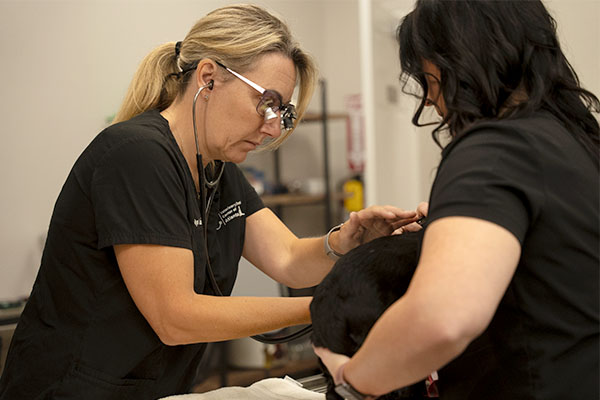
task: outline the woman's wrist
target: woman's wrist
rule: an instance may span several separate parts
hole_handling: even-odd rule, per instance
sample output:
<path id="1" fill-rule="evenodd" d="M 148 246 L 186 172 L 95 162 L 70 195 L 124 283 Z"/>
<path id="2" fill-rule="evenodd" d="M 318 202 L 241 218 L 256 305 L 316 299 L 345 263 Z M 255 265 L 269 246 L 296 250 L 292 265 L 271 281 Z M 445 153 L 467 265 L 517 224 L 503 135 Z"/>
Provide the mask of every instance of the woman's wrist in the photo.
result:
<path id="1" fill-rule="evenodd" d="M 344 369 L 348 362 L 346 361 L 339 367 L 336 373 L 336 375 L 334 379 L 334 382 L 337 386 L 337 384 L 341 384 L 345 382 L 346 382 L 344 378 Z"/>
<path id="2" fill-rule="evenodd" d="M 349 361 L 346 361 L 337 369 L 335 378 L 334 379 L 334 383 L 336 384 L 335 391 L 340 395 L 346 399 L 359 400 L 372 400 L 378 398 L 376 396 L 365 394 L 361 392 L 356 389 L 348 382 L 346 380 L 344 376 L 344 370 Z"/>
<path id="3" fill-rule="evenodd" d="M 309 324 L 313 321 L 311 319 L 310 308 L 310 304 L 312 300 L 312 297 L 304 296 L 302 297 L 297 297 L 297 299 L 299 299 L 301 305 L 300 308 L 300 319 L 297 323 L 304 324 Z"/>
<path id="4" fill-rule="evenodd" d="M 340 258 L 343 254 L 336 250 L 340 247 L 337 239 L 339 239 L 339 231 L 343 223 L 334 227 L 328 232 L 324 238 L 324 248 L 326 255 L 335 261 Z"/>

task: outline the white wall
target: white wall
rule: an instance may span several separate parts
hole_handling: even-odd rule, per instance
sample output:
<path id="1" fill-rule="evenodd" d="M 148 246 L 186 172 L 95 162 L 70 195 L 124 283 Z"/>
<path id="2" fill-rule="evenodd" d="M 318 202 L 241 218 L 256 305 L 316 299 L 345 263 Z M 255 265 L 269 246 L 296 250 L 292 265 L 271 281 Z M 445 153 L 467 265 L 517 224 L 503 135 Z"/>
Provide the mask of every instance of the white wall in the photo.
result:
<path id="1" fill-rule="evenodd" d="M 551 14 L 557 22 L 559 39 L 563 50 L 579 77 L 583 87 L 593 92 L 596 96 L 600 96 L 600 0 L 545 0 L 544 2 Z"/>
<path id="2" fill-rule="evenodd" d="M 195 21 L 207 12 L 220 6 L 241 1 L 192 0 L 152 1 L 130 0 L 59 0 L 14 1 L 0 0 L 0 49 L 3 56 L 0 65 L 3 87 L 0 93 L 0 107 L 3 124 L 0 164 L 2 191 L 0 202 L 0 301 L 28 295 L 39 266 L 42 244 L 56 198 L 72 165 L 85 146 L 106 124 L 106 118 L 115 113 L 138 63 L 153 48 L 163 42 L 181 40 Z M 345 95 L 359 91 L 358 60 L 352 60 L 357 30 L 356 0 L 271 0 L 253 2 L 265 6 L 283 17 L 289 24 L 301 45 L 315 57 L 330 85 L 330 110 L 341 112 Z M 335 168 L 342 175 L 344 164 L 337 161 Z"/>
<path id="3" fill-rule="evenodd" d="M 419 202 L 427 201 L 430 187 L 433 181 L 436 166 L 439 161 L 439 149 L 433 142 L 427 129 L 414 127 L 411 121 L 416 105 L 415 99 L 404 94 L 399 80 L 400 70 L 395 32 L 401 18 L 413 8 L 413 0 L 362 0 L 364 6 L 370 8 L 371 16 L 364 22 L 371 25 L 367 32 L 371 36 L 364 41 L 370 46 L 371 77 L 363 75 L 363 93 L 372 90 L 373 104 L 370 115 L 366 115 L 366 119 L 372 121 L 367 134 L 369 145 L 367 167 L 367 204 L 391 204 L 407 209 L 414 209 Z"/>
<path id="4" fill-rule="evenodd" d="M 372 1 L 372 16 L 373 74 L 373 95 L 374 129 L 370 154 L 373 158 L 368 161 L 370 170 L 368 185 L 368 204 L 392 204 L 407 209 L 414 209 L 420 201 L 426 200 L 431 178 L 426 178 L 437 161 L 437 151 L 434 144 L 428 139 L 423 140 L 425 135 L 414 127 L 411 122 L 415 102 L 413 98 L 404 94 L 399 80 L 400 70 L 398 55 L 398 45 L 394 34 L 399 22 L 399 17 L 412 9 L 413 1 Z"/>
<path id="5" fill-rule="evenodd" d="M 0 203 L 0 301 L 28 295 L 39 265 L 41 247 L 55 200 L 74 161 L 86 145 L 106 124 L 105 120 L 116 111 L 132 75 L 143 56 L 158 44 L 182 39 L 194 22 L 209 10 L 235 1 L 199 0 L 122 0 L 0 0 L 0 49 L 3 56 L 0 65 L 3 87 L 0 93 L 0 107 L 3 125 L 0 164 L 2 189 Z M 426 199 L 438 153 L 426 130 L 417 131 L 409 124 L 414 106 L 401 94 L 397 78 L 399 73 L 393 31 L 399 19 L 413 4 L 408 0 L 363 0 L 370 8 L 373 4 L 373 36 L 374 103 L 380 110 L 374 125 L 377 133 L 370 162 L 374 178 L 367 182 L 370 203 L 388 203 L 411 209 L 419 200 Z M 314 55 L 329 86 L 329 110 L 343 112 L 346 95 L 361 92 L 361 61 L 359 55 L 359 0 L 271 0 L 258 2 L 283 16 L 302 45 Z M 599 0 L 547 0 L 548 6 L 557 20 L 563 47 L 585 87 L 600 95 L 600 35 L 599 31 L 600 5 Z M 316 174 L 320 171 L 318 127 L 304 127 L 284 148 L 289 163 L 283 178 L 292 179 L 310 164 Z M 332 180 L 338 181 L 348 174 L 345 164 L 345 123 L 331 122 Z M 395 87 L 398 92 L 397 104 L 387 101 L 387 87 Z M 253 281 L 244 268 L 241 272 L 242 280 Z M 315 98 L 313 108 L 319 104 Z"/>
<path id="6" fill-rule="evenodd" d="M 395 105 L 386 99 L 386 88 L 393 87 L 400 93 L 397 77 L 399 73 L 397 50 L 393 30 L 403 16 L 412 9 L 413 0 L 360 0 L 372 7 L 372 37 L 374 102 L 373 115 L 366 116 L 374 121 L 373 129 L 367 132 L 372 148 L 369 152 L 367 191 L 369 204 L 393 203 L 405 208 L 413 208 L 417 201 L 428 199 L 428 194 L 439 158 L 439 150 L 432 141 L 429 128 L 414 128 L 410 122 L 415 106 L 414 100 L 401 94 L 400 99 Z M 583 87 L 600 96 L 600 0 L 545 0 L 546 5 L 557 22 L 559 37 L 564 52 L 578 74 Z"/>

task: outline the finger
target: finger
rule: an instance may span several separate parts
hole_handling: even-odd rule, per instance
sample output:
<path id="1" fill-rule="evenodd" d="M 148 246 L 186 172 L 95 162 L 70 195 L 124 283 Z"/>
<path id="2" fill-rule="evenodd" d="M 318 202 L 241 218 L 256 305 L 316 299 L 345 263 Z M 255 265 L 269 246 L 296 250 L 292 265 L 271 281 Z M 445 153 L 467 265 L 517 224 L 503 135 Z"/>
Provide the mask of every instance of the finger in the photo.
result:
<path id="1" fill-rule="evenodd" d="M 313 349 L 316 355 L 320 357 L 326 365 L 333 364 L 340 364 L 347 361 L 350 358 L 342 354 L 335 353 L 327 348 L 323 347 L 318 347 L 313 345 Z"/>
<path id="2" fill-rule="evenodd" d="M 394 214 L 396 219 L 401 218 L 408 219 L 417 216 L 417 211 L 411 210 L 403 210 L 403 209 L 391 206 L 384 206 L 383 208 L 387 211 L 392 213 Z"/>
<path id="3" fill-rule="evenodd" d="M 411 218 L 417 215 L 415 211 L 408 211 L 392 206 L 387 206 L 372 206 L 365 209 L 359 211 L 358 214 L 361 219 L 368 219 L 379 218 L 388 219 L 392 220 L 400 218 Z"/>
<path id="4" fill-rule="evenodd" d="M 312 346 L 315 353 L 319 358 L 321 358 L 325 357 L 325 356 L 329 350 L 323 347 L 318 347 L 313 344 Z"/>
<path id="5" fill-rule="evenodd" d="M 337 384 L 341 383 L 336 381 L 335 380 L 337 376 L 337 372 L 340 367 L 350 359 L 350 358 L 342 354 L 333 353 L 329 350 L 325 348 L 319 347 L 312 346 L 317 355 L 325 365 L 329 371 L 332 377 L 334 377 L 334 381 Z"/>
<path id="6" fill-rule="evenodd" d="M 408 219 L 404 219 L 397 221 L 393 222 L 391 225 L 392 229 L 397 229 L 403 226 L 405 226 L 415 222 L 418 220 L 418 217 L 414 216 L 416 217 Z"/>
<path id="7" fill-rule="evenodd" d="M 417 207 L 417 213 L 421 216 L 427 216 L 428 214 L 428 203 L 426 202 L 421 202 Z"/>
<path id="8" fill-rule="evenodd" d="M 382 236 L 387 236 L 392 234 L 401 227 L 416 221 L 417 216 L 413 216 L 415 217 L 409 219 L 391 220 L 387 219 L 383 220 L 381 219 L 377 219 L 361 221 L 361 223 L 365 228 L 366 232 L 364 233 L 368 234 L 368 241 Z"/>
<path id="9" fill-rule="evenodd" d="M 359 228 L 361 225 L 360 217 L 359 217 L 357 212 L 351 212 L 347 221 L 343 224 L 342 229 L 346 228 L 346 233 L 350 236 L 356 232 Z"/>
<path id="10" fill-rule="evenodd" d="M 353 248 L 360 243 L 360 239 L 364 233 L 365 228 L 362 224 L 357 212 L 351 212 L 347 221 L 342 225 L 338 238 L 338 242 L 340 249 L 337 251 L 343 250 L 347 251 Z"/>
<path id="11" fill-rule="evenodd" d="M 419 231 L 424 228 L 419 224 L 415 222 L 412 223 L 407 225 L 406 225 L 402 228 L 404 232 L 415 232 Z"/>

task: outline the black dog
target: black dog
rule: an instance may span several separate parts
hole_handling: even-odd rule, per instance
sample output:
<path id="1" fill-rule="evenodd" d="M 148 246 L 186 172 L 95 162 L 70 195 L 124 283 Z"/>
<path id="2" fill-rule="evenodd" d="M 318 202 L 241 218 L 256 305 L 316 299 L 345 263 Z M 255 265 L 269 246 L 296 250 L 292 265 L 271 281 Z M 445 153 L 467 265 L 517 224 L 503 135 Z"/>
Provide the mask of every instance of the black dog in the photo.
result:
<path id="1" fill-rule="evenodd" d="M 405 293 L 415 270 L 418 260 L 422 236 L 421 232 L 411 233 L 380 238 L 355 248 L 338 260 L 331 271 L 316 289 L 310 307 L 313 327 L 312 340 L 316 346 L 329 348 L 333 352 L 352 356 L 360 347 L 374 323 L 388 307 Z M 387 394 L 380 399 L 426 399 L 426 387 L 424 382 L 421 382 Z M 323 364 L 320 363 L 328 382 L 327 400 L 342 399 L 334 391 L 333 379 Z"/>

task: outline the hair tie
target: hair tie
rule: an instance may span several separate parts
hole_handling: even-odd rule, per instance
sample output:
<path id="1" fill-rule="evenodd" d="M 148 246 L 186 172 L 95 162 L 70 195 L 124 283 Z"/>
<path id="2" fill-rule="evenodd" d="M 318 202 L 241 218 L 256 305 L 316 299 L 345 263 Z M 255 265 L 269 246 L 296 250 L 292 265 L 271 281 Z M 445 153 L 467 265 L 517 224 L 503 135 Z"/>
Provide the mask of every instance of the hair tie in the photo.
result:
<path id="1" fill-rule="evenodd" d="M 180 55 L 182 42 L 181 41 L 177 41 L 175 45 L 175 59 L 177 67 L 179 71 L 178 73 L 172 74 L 170 75 L 176 75 L 177 77 L 181 76 L 181 74 L 183 70 L 180 64 Z"/>

